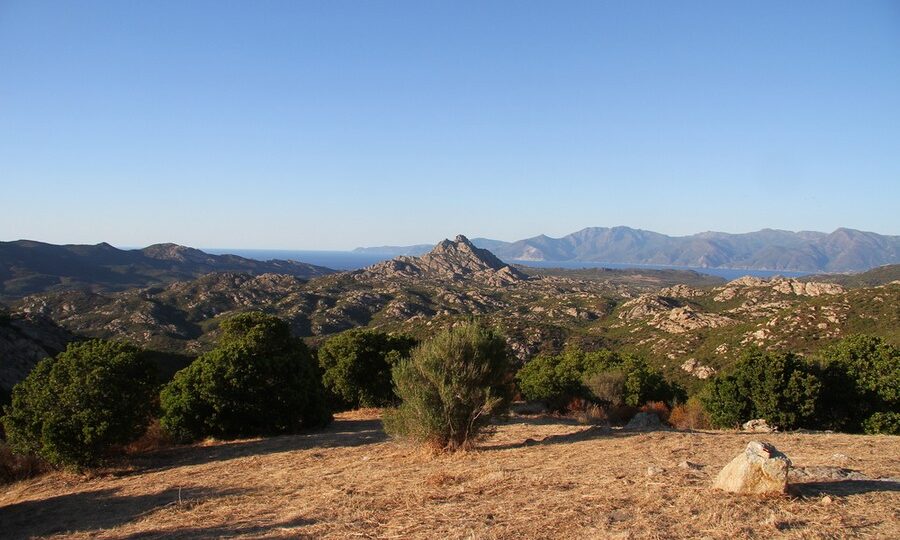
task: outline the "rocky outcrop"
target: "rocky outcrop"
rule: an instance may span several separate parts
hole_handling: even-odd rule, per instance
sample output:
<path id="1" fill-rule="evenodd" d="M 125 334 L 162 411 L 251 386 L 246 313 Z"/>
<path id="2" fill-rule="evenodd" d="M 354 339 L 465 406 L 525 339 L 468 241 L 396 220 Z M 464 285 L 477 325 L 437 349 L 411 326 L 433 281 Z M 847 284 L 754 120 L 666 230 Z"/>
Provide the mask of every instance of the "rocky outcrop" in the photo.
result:
<path id="1" fill-rule="evenodd" d="M 770 444 L 757 441 L 751 441 L 743 452 L 737 456 L 721 470 L 715 479 L 713 484 L 715 488 L 734 493 L 759 495 L 768 494 L 781 494 L 786 491 L 788 475 L 791 465 L 790 459 Z"/>
<path id="2" fill-rule="evenodd" d="M 368 279 L 377 278 L 386 279 L 411 278 L 462 281 L 471 280 L 494 286 L 503 286 L 528 279 L 523 273 L 511 266 L 504 263 L 489 251 L 475 246 L 463 235 L 459 235 L 453 241 L 445 240 L 436 245 L 432 251 L 420 257 L 402 256 L 376 264 L 353 274 L 359 279 Z"/>
<path id="3" fill-rule="evenodd" d="M 728 283 L 722 287 L 715 289 L 717 293 L 714 299 L 719 302 L 726 302 L 738 297 L 747 298 L 758 301 L 779 295 L 788 295 L 806 297 L 814 297 L 826 295 L 837 295 L 846 292 L 845 288 L 838 284 L 822 282 L 805 282 L 794 279 L 789 279 L 777 277 L 768 280 L 750 276 L 745 276 Z"/>
<path id="4" fill-rule="evenodd" d="M 657 414 L 649 412 L 639 412 L 626 424 L 625 429 L 630 430 L 646 431 L 651 430 L 657 430 L 662 428 L 662 422 Z"/>
<path id="5" fill-rule="evenodd" d="M 716 370 L 709 366 L 702 365 L 699 361 L 693 358 L 690 358 L 681 365 L 681 369 L 693 376 L 699 379 L 704 380 L 709 378 L 716 374 Z"/>
<path id="6" fill-rule="evenodd" d="M 759 418 L 761 419 L 753 419 L 742 424 L 742 430 L 745 431 L 760 433 L 772 433 L 779 429 L 775 426 L 770 426 L 765 419 Z"/>

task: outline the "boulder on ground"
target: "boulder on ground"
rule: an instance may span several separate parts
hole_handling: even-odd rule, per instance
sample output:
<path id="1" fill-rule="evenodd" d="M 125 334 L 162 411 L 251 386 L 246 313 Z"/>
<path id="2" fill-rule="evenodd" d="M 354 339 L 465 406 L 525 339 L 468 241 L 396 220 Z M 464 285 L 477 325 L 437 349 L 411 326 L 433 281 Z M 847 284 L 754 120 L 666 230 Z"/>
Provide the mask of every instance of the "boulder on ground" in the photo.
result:
<path id="1" fill-rule="evenodd" d="M 626 424 L 625 429 L 634 430 L 653 430 L 662 428 L 662 424 L 657 414 L 648 412 L 639 412 Z"/>
<path id="2" fill-rule="evenodd" d="M 761 433 L 771 433 L 777 431 L 778 428 L 775 426 L 770 426 L 765 419 L 755 419 L 744 423 L 741 430 L 746 431 Z"/>
<path id="3" fill-rule="evenodd" d="M 790 459 L 770 444 L 757 441 L 751 441 L 743 452 L 737 456 L 719 472 L 714 482 L 714 487 L 725 491 L 744 494 L 779 494 L 784 493 L 787 487 L 787 478 L 791 463 Z"/>

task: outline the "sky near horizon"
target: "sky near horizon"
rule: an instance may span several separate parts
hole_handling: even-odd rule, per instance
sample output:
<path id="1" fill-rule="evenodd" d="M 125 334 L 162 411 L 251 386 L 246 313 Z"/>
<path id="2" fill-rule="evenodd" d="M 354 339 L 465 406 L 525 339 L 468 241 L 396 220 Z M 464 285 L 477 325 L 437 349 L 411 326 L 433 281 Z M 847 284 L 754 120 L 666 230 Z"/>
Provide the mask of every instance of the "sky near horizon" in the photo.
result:
<path id="1" fill-rule="evenodd" d="M 705 231 L 746 232 L 763 228 L 830 231 L 842 226 L 900 235 L 900 1 L 631 2 L 222 1 L 0 1 L 0 240 L 31 239 L 55 243 L 109 243 L 128 247 L 170 241 L 197 247 L 347 249 L 363 245 L 430 243 L 458 233 L 511 241 L 543 233 L 556 237 L 587 227 L 625 225 L 676 235 Z"/>

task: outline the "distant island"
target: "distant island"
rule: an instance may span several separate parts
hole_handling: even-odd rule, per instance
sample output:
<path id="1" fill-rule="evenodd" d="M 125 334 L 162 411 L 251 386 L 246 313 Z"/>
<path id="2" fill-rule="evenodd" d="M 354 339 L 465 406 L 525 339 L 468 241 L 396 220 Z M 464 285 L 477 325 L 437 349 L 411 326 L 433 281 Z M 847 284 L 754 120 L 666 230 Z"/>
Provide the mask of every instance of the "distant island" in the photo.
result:
<path id="1" fill-rule="evenodd" d="M 727 268 L 811 272 L 841 272 L 864 271 L 878 266 L 900 263 L 900 236 L 891 236 L 845 228 L 840 228 L 831 233 L 807 231 L 796 232 L 768 229 L 742 234 L 707 232 L 678 237 L 623 226 L 586 228 L 557 239 L 542 235 L 513 242 L 479 238 L 471 239 L 475 246 L 491 251 L 505 261 L 577 261 L 619 264 L 658 265 L 704 268 Z M 432 248 L 430 244 L 407 246 L 359 247 L 354 252 L 396 256 L 425 254 Z"/>

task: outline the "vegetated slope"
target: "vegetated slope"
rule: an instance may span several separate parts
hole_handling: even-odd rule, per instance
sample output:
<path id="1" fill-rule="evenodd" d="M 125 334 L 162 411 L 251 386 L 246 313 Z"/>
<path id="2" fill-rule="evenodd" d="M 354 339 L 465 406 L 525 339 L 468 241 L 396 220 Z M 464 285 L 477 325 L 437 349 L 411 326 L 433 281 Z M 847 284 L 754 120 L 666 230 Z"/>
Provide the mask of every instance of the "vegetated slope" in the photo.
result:
<path id="1" fill-rule="evenodd" d="M 882 337 L 896 345 L 900 345 L 900 283 L 851 289 L 833 283 L 805 282 L 793 279 L 776 278 L 767 280 L 745 276 L 721 286 L 703 289 L 678 286 L 639 296 L 618 306 L 613 316 L 603 321 L 604 335 L 624 349 L 638 351 L 659 362 L 670 375 L 688 381 L 703 371 L 698 368 L 706 366 L 719 370 L 732 364 L 748 347 L 759 347 L 766 350 L 813 353 L 825 345 L 852 334 L 865 333 Z"/>
<path id="2" fill-rule="evenodd" d="M 764 437 L 791 458 L 796 469 L 847 474 L 847 468 L 872 480 L 845 480 L 817 476 L 797 481 L 792 497 L 751 497 L 712 490 L 713 476 L 759 434 L 719 432 L 631 432 L 588 427 L 553 418 L 513 417 L 473 452 L 433 456 L 416 447 L 386 439 L 376 415 L 341 414 L 327 430 L 300 435 L 228 442 L 209 442 L 138 457 L 128 474 L 101 474 L 83 478 L 57 472 L 9 486 L 0 496 L 0 517 L 5 537 L 130 538 L 298 538 L 675 538 L 896 538 L 900 528 L 896 508 L 900 460 L 898 437 L 796 433 L 770 433 Z"/>
<path id="3" fill-rule="evenodd" d="M 850 288 L 863 287 L 870 287 L 889 284 L 890 282 L 900 281 L 900 264 L 894 264 L 877 267 L 864 272 L 856 273 L 832 274 L 807 276 L 800 278 L 804 281 L 833 282 Z"/>
<path id="4" fill-rule="evenodd" d="M 279 260 L 257 261 L 233 255 L 211 255 L 199 250 L 173 244 L 158 244 L 137 250 L 122 250 L 105 243 L 94 245 L 56 245 L 24 240 L 0 243 L 0 298 L 10 299 L 47 291 L 82 288 L 97 291 L 108 291 L 164 284 L 198 277 L 211 272 L 279 273 L 304 278 L 309 278 L 333 273 L 330 269 L 300 262 Z"/>
<path id="5" fill-rule="evenodd" d="M 626 227 L 590 227 L 557 239 L 542 235 L 513 242 L 475 238 L 474 245 L 491 250 L 503 260 L 568 261 L 592 261 L 622 264 L 670 265 L 674 266 L 836 272 L 865 270 L 876 266 L 900 262 L 900 237 L 842 228 L 829 234 L 809 231 L 795 232 L 768 229 L 744 234 L 709 232 L 679 237 Z M 421 246 L 396 247 L 387 246 L 379 248 L 358 248 L 362 251 L 419 254 Z"/>
<path id="6" fill-rule="evenodd" d="M 0 395 L 9 393 L 15 384 L 26 377 L 39 361 L 45 357 L 55 355 L 65 349 L 67 343 L 76 338 L 71 333 L 57 325 L 47 318 L 39 315 L 9 314 L 0 306 Z"/>

